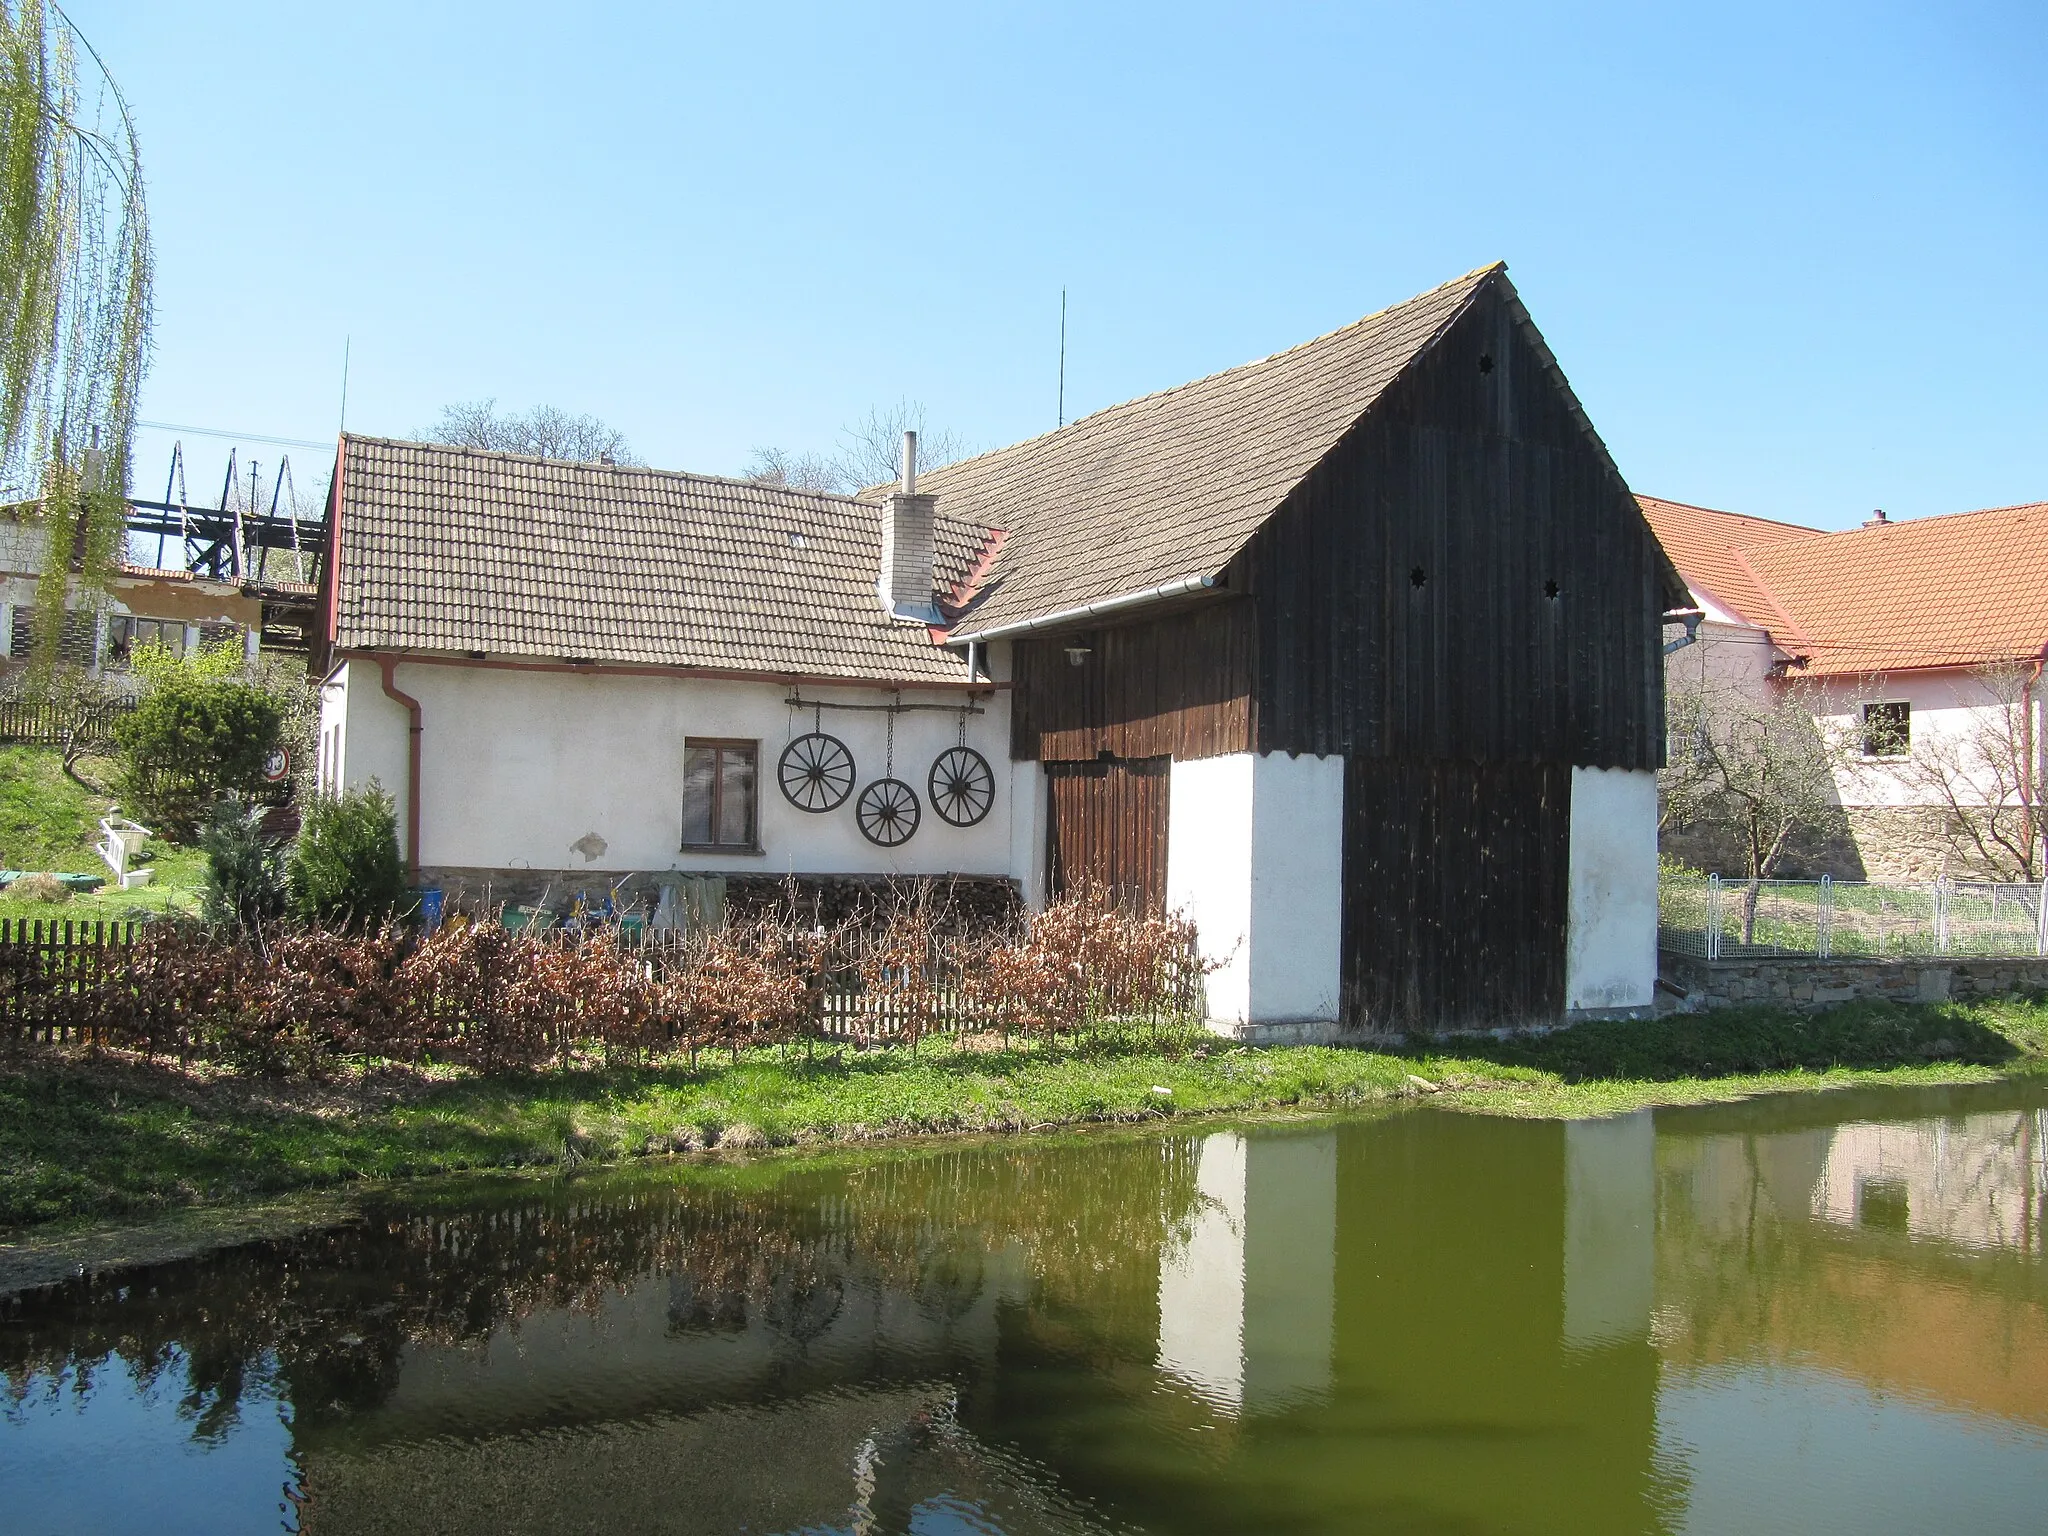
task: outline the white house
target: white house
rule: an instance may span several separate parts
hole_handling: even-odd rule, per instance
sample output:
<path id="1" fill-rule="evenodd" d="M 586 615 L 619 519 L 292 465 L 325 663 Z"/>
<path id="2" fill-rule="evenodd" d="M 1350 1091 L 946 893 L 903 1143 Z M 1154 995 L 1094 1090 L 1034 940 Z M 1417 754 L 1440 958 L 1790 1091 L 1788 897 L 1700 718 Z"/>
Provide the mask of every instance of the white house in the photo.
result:
<path id="1" fill-rule="evenodd" d="M 2019 855 L 2033 849 L 2029 878 L 2040 878 L 2043 704 L 2039 680 L 2048 649 L 2048 503 L 1896 522 L 1879 513 L 1857 530 L 1829 532 L 1644 497 L 1644 510 L 1704 614 L 1698 643 L 1669 658 L 1671 689 L 1725 690 L 1756 701 L 1787 695 L 1812 712 L 1826 740 L 1845 746 L 1834 773 L 1851 845 L 1820 860 L 1837 878 L 2020 877 Z"/>
<path id="2" fill-rule="evenodd" d="M 329 790 L 377 782 L 397 797 L 407 858 L 423 883 L 503 901 L 646 888 L 665 871 L 820 889 L 850 879 L 945 874 L 1010 883 L 1030 903 L 1084 884 L 1192 915 L 1213 960 L 1208 1006 L 1220 1029 L 1266 1038 L 1515 1024 L 1649 1007 L 1655 972 L 1655 788 L 1662 747 L 1661 625 L 1685 593 L 1501 267 L 1488 267 L 1285 353 L 1107 410 L 1015 447 L 935 469 L 856 499 L 638 467 L 561 463 L 349 435 L 339 445 L 316 651 L 325 679 L 319 782 Z"/>

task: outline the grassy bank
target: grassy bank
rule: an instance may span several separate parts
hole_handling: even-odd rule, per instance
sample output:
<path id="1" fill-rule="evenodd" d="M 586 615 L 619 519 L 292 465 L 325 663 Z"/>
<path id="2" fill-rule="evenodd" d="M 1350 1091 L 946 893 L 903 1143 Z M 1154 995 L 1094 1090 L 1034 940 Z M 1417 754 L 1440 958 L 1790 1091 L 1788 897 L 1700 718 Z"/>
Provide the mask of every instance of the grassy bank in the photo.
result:
<path id="1" fill-rule="evenodd" d="M 108 758 L 89 756 L 79 762 L 76 779 L 64 771 L 60 753 L 50 747 L 0 746 L 0 868 L 104 875 L 108 870 L 95 849 L 99 821 L 115 803 L 108 786 L 113 783 L 114 763 Z M 205 860 L 198 850 L 152 840 L 144 855 L 153 872 L 150 884 L 125 892 L 105 887 L 56 904 L 18 898 L 0 890 L 0 917 L 83 922 L 121 919 L 150 913 L 196 911 Z"/>
<path id="2" fill-rule="evenodd" d="M 383 1068 L 324 1083 L 279 1083 L 176 1070 L 144 1061 L 16 1048 L 0 1058 L 0 1227 L 79 1217 L 132 1217 L 194 1203 L 458 1170 L 573 1164 L 715 1149 L 726 1152 L 937 1133 L 1012 1132 L 1170 1116 L 1338 1108 L 1416 1096 L 1459 1110 L 1525 1115 L 1580 1115 L 1850 1084 L 1970 1081 L 2048 1069 L 2048 1005 L 2018 1001 L 1964 1006 L 1853 1005 L 1815 1016 L 1752 1009 L 1642 1023 L 1590 1024 L 1532 1039 L 1450 1043 L 1395 1053 L 1309 1047 L 1253 1051 L 1193 1042 L 1171 1047 L 1002 1047 L 991 1041 L 867 1053 L 758 1053 L 733 1062 L 490 1078 Z"/>

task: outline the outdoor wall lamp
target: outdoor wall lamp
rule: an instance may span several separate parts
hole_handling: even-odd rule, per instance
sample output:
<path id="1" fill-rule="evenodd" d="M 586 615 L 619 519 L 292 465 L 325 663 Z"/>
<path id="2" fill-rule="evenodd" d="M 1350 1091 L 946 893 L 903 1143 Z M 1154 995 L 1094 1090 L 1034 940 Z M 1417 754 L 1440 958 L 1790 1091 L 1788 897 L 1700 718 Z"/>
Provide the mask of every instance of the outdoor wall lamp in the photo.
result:
<path id="1" fill-rule="evenodd" d="M 1091 653 L 1092 648 L 1085 644 L 1075 644 L 1065 647 L 1065 653 L 1070 665 L 1076 667 L 1082 666 L 1087 658 Z"/>

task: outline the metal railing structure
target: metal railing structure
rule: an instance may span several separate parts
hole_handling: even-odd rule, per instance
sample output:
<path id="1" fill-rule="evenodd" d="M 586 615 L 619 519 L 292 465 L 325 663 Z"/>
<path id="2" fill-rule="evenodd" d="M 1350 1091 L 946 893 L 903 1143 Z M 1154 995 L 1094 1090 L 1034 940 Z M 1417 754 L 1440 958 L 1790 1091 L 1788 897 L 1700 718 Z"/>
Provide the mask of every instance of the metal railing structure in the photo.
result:
<path id="1" fill-rule="evenodd" d="M 1697 878 L 1663 878 L 1659 894 L 1659 944 L 1666 950 L 1709 960 L 1748 958 L 1878 959 L 2048 956 L 2048 883 L 1930 882 L 1837 882 L 1826 876 L 1818 880 L 1767 880 L 1758 882 L 1752 919 L 1747 881 L 1711 875 Z"/>

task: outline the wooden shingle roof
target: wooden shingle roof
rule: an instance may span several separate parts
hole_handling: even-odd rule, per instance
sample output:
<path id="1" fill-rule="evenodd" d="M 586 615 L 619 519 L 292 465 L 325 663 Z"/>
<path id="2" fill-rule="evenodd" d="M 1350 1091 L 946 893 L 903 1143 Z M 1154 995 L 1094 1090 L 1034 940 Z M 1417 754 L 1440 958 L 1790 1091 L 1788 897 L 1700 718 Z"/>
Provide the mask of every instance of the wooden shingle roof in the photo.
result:
<path id="1" fill-rule="evenodd" d="M 875 507 L 847 498 L 647 468 L 558 462 L 449 446 L 348 435 L 342 439 L 333 644 L 340 649 L 387 649 L 906 682 L 962 680 L 962 658 L 938 645 L 928 629 L 889 622 L 876 597 L 881 528 Z M 938 587 L 943 593 L 965 578 L 989 543 L 988 531 L 942 513 L 938 520 Z"/>
<path id="2" fill-rule="evenodd" d="M 955 635 L 972 634 L 1223 570 L 1278 505 L 1489 280 L 1507 281 L 1498 263 L 1279 354 L 1096 412 L 1039 439 L 928 471 L 919 480 L 949 515 L 1007 531 L 1008 538 Z"/>

